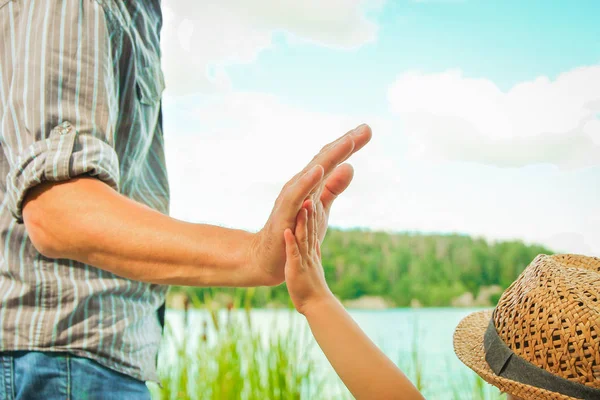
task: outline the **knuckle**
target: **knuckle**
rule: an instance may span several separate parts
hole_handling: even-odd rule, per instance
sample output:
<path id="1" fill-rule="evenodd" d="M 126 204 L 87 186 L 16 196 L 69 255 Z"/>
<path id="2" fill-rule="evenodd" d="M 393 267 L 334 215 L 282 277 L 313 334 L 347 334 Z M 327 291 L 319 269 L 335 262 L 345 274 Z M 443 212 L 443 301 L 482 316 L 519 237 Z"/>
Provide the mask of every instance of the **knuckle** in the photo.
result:
<path id="1" fill-rule="evenodd" d="M 319 154 L 321 154 L 327 152 L 332 146 L 335 142 L 331 142 L 333 143 L 329 143 L 325 145 L 321 148 L 321 150 Z"/>

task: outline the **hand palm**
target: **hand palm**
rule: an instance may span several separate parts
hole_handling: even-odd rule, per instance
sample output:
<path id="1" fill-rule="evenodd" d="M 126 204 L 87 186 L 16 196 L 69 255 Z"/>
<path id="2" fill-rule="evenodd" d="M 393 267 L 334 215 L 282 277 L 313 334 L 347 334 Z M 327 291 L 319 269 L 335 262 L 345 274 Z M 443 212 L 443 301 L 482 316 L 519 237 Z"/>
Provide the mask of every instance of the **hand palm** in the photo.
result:
<path id="1" fill-rule="evenodd" d="M 347 164 L 342 164 L 334 170 L 327 180 L 318 187 L 317 190 L 307 198 L 303 204 L 303 207 L 309 199 L 318 196 L 319 200 L 315 201 L 317 225 L 316 234 L 320 244 L 322 242 L 327 232 L 328 224 L 328 220 L 332 204 L 336 197 L 348 187 L 353 177 L 353 169 L 351 165 Z M 281 232 L 288 228 L 295 230 L 295 217 L 293 221 L 285 221 L 280 224 L 273 224 L 268 222 L 262 230 L 261 241 L 258 247 L 262 253 L 260 256 L 261 261 L 266 264 L 262 267 L 272 266 L 266 270 L 274 276 L 275 283 L 281 283 L 284 278 L 284 268 L 286 259 L 285 250 L 285 244 L 282 239 L 281 244 L 277 236 L 268 233 Z M 277 201 L 269 221 L 275 220 L 271 217 L 278 211 Z"/>
<path id="2" fill-rule="evenodd" d="M 336 197 L 346 189 L 352 180 L 353 176 L 353 168 L 348 164 L 337 165 L 365 145 L 371 139 L 371 130 L 367 127 L 359 130 L 359 134 L 354 136 L 352 141 L 344 140 L 348 134 L 338 140 L 326 146 L 322 150 L 305 169 L 286 184 L 275 202 L 273 210 L 266 224 L 256 236 L 255 242 L 251 248 L 251 264 L 266 273 L 267 277 L 265 284 L 274 285 L 281 284 L 285 280 L 284 271 L 286 258 L 285 249 L 285 242 L 282 235 L 285 229 L 295 230 L 297 214 L 308 200 L 313 200 L 316 207 L 317 226 L 316 233 L 318 240 L 322 242 L 326 234 L 331 206 Z M 310 168 L 320 165 L 319 173 Z"/>

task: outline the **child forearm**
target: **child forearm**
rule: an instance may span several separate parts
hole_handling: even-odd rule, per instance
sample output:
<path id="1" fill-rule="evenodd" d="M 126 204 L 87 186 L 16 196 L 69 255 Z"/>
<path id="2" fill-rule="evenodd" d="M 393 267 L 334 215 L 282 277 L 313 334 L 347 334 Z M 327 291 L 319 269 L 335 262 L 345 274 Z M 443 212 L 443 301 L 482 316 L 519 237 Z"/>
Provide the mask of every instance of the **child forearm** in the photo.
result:
<path id="1" fill-rule="evenodd" d="M 346 311 L 336 298 L 331 297 L 311 305 L 304 313 L 315 339 L 341 379 L 356 399 L 404 399 L 409 400 L 424 399 L 410 381 L 402 372 L 366 335 Z"/>
<path id="2" fill-rule="evenodd" d="M 317 342 L 339 376 L 356 399 L 380 399 L 390 400 L 394 399 L 419 400 L 424 398 L 402 372 L 382 353 L 353 320 L 328 288 L 321 262 L 320 242 L 316 240 L 315 229 L 317 225 L 314 203 L 310 199 L 297 216 L 295 233 L 288 229 L 283 232 L 286 245 L 286 258 L 285 273 L 287 286 L 293 303 L 297 310 L 306 317 Z"/>

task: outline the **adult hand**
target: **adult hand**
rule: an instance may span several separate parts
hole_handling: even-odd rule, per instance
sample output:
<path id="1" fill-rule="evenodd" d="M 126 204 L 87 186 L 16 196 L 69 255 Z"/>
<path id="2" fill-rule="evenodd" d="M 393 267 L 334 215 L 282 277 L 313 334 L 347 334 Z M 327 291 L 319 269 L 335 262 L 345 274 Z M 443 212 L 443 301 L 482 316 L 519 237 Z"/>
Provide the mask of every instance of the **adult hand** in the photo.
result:
<path id="1" fill-rule="evenodd" d="M 250 249 L 250 264 L 252 268 L 256 268 L 258 274 L 264 274 L 262 281 L 266 285 L 278 285 L 284 281 L 284 269 L 286 257 L 283 233 L 288 228 L 295 232 L 296 218 L 300 209 L 310 201 L 314 202 L 317 227 L 314 231 L 317 236 L 317 240 L 322 241 L 326 233 L 331 207 L 334 201 L 349 185 L 353 177 L 353 168 L 348 164 L 341 164 L 353 154 L 365 146 L 371 138 L 372 134 L 370 127 L 364 124 L 345 134 L 336 140 L 324 146 L 306 167 L 285 184 L 275 202 L 274 207 L 265 225 L 255 236 Z"/>

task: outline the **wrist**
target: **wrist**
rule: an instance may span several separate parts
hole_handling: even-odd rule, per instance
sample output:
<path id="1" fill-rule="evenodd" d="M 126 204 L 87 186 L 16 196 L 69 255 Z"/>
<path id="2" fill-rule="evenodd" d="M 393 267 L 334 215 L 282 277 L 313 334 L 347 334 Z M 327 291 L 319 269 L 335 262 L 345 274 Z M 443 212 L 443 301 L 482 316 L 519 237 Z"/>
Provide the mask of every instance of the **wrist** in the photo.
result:
<path id="1" fill-rule="evenodd" d="M 277 274 L 277 269 L 270 267 L 269 263 L 264 254 L 265 250 L 264 249 L 269 247 L 265 241 L 263 230 L 252 234 L 245 251 L 246 257 L 244 264 L 251 277 L 250 278 L 253 282 L 253 284 L 248 286 L 277 286 L 285 281 L 285 276 L 283 273 L 283 267 L 281 270 L 281 274 Z"/>
<path id="2" fill-rule="evenodd" d="M 251 264 L 249 267 L 252 275 L 253 284 L 248 286 L 263 286 L 272 287 L 281 285 L 285 281 L 285 277 L 281 277 L 274 274 L 268 271 L 260 265 L 255 264 Z"/>
<path id="3" fill-rule="evenodd" d="M 322 313 L 326 313 L 334 308 L 342 306 L 341 304 L 332 292 L 329 291 L 320 296 L 315 297 L 303 303 L 302 307 L 298 307 L 298 312 L 303 315 L 308 319 L 315 315 Z"/>

